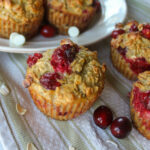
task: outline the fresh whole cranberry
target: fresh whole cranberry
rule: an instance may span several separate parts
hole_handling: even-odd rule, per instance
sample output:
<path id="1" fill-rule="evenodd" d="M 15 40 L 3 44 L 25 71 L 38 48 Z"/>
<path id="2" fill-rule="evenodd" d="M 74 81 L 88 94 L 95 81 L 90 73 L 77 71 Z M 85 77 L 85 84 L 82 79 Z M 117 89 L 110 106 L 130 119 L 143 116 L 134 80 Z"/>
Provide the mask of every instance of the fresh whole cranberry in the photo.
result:
<path id="1" fill-rule="evenodd" d="M 41 85 L 45 88 L 49 90 L 55 90 L 57 86 L 58 87 L 62 85 L 56 80 L 58 79 L 62 79 L 62 77 L 57 73 L 45 73 L 42 77 L 41 75 L 40 81 Z"/>
<path id="2" fill-rule="evenodd" d="M 54 52 L 52 56 L 51 63 L 51 64 L 53 67 L 56 73 L 57 72 L 64 73 L 64 72 L 71 73 L 70 65 L 73 61 L 75 58 L 77 52 L 78 54 L 79 49 L 78 47 L 69 45 L 70 44 L 64 44 L 66 45 L 62 45 L 59 49 L 58 47 Z"/>
<path id="3" fill-rule="evenodd" d="M 119 34 L 120 35 L 124 33 L 126 32 L 122 29 L 117 29 L 119 30 L 114 30 L 111 35 L 112 38 L 117 38 Z"/>
<path id="4" fill-rule="evenodd" d="M 134 32 L 138 31 L 138 29 L 136 25 L 134 23 L 130 28 L 130 32 Z"/>
<path id="5" fill-rule="evenodd" d="M 40 31 L 41 35 L 42 35 L 47 38 L 49 37 L 53 37 L 56 33 L 55 29 L 51 26 L 49 25 L 44 25 L 41 29 Z"/>
<path id="6" fill-rule="evenodd" d="M 44 56 L 40 53 L 36 53 L 32 56 L 31 54 L 28 58 L 27 61 L 28 66 L 31 67 L 32 67 L 32 65 L 36 64 L 36 63 L 38 60 L 39 59 L 43 57 Z"/>
<path id="7" fill-rule="evenodd" d="M 130 121 L 127 117 L 119 117 L 115 119 L 112 123 L 110 129 L 111 129 L 111 133 L 117 138 L 121 138 L 120 139 L 127 137 L 125 136 L 129 136 L 128 135 L 132 129 L 132 125 Z"/>
<path id="8" fill-rule="evenodd" d="M 104 106 L 101 106 L 97 108 L 94 113 L 93 116 L 94 121 L 96 125 L 103 129 L 107 128 L 112 122 L 113 118 L 113 116 L 112 112 L 108 107 Z"/>
<path id="9" fill-rule="evenodd" d="M 150 39 L 150 24 L 146 24 L 148 25 L 144 25 L 142 30 L 141 33 L 142 36 L 148 39 Z"/>

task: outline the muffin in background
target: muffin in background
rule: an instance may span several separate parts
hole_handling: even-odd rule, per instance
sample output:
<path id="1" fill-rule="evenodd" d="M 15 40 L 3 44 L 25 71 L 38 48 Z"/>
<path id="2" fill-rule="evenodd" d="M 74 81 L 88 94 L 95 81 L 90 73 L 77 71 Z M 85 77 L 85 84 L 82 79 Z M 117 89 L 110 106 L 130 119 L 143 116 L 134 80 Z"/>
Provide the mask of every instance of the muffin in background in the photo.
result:
<path id="1" fill-rule="evenodd" d="M 29 38 L 33 36 L 37 33 L 43 19 L 44 13 L 43 0 L 33 0 L 35 1 L 29 0 L 25 1 L 11 0 L 3 0 L 5 1 L 0 1 L 0 36 L 5 38 L 9 38 L 10 34 L 14 32 L 15 32 L 19 33 L 23 35 L 27 38 Z"/>
<path id="2" fill-rule="evenodd" d="M 134 124 L 138 131 L 144 136 L 148 139 L 150 139 L 150 71 L 147 71 L 138 75 L 138 81 L 135 82 L 132 89 L 130 99 L 130 103 L 131 117 Z"/>
<path id="3" fill-rule="evenodd" d="M 141 24 L 136 21 L 131 21 L 124 25 L 122 24 L 118 24 L 117 23 L 116 28 L 112 33 L 111 48 L 111 56 L 112 62 L 116 69 L 120 72 L 127 78 L 131 80 L 133 80 L 137 79 L 138 74 L 150 69 L 150 52 L 149 54 L 150 48 L 150 24 Z"/>
<path id="4" fill-rule="evenodd" d="M 86 28 L 92 20 L 97 11 L 100 7 L 98 0 L 67 0 L 63 1 L 57 0 L 47 0 L 46 8 L 47 12 L 47 20 L 48 20 L 50 24 L 54 25 L 58 30 L 60 34 L 68 34 L 68 30 L 70 26 L 75 26 L 79 28 L 80 32 L 81 32 L 86 29 Z"/>
<path id="5" fill-rule="evenodd" d="M 24 85 L 29 91 L 34 102 L 39 109 L 46 115 L 59 120 L 66 120 L 74 118 L 87 111 L 93 104 L 97 99 L 102 91 L 104 87 L 105 65 L 102 65 L 98 62 L 97 53 L 91 51 L 84 47 L 76 45 L 71 41 L 67 39 L 61 41 L 61 46 L 53 50 L 49 50 L 41 54 L 37 53 L 33 56 L 29 56 L 27 62 L 28 66 L 26 76 L 24 81 Z"/>

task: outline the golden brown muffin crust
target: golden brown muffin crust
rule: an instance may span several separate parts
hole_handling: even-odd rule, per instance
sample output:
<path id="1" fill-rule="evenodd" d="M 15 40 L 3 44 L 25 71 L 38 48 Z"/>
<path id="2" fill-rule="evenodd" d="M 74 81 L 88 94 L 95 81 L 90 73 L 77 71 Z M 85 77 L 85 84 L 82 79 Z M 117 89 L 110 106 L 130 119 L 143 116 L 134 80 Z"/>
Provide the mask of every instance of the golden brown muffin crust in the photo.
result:
<path id="1" fill-rule="evenodd" d="M 111 46 L 116 49 L 120 46 L 120 47 L 125 48 L 126 46 L 127 50 L 126 57 L 129 58 L 134 59 L 132 58 L 144 57 L 150 64 L 150 40 L 143 37 L 140 33 L 140 31 L 142 31 L 144 24 L 141 24 L 135 21 L 130 21 L 132 22 L 128 22 L 126 25 L 120 24 L 116 25 L 117 28 L 125 30 L 125 33 L 118 36 L 116 39 L 114 37 L 111 41 Z M 134 24 L 136 24 L 139 31 L 135 32 L 129 32 L 130 27 Z"/>
<path id="2" fill-rule="evenodd" d="M 48 5 L 53 8 L 58 10 L 67 11 L 78 14 L 81 14 L 83 11 L 84 10 L 92 11 L 93 9 L 93 1 L 95 0 L 46 0 L 48 1 Z"/>
<path id="3" fill-rule="evenodd" d="M 104 79 L 105 67 L 104 65 L 100 65 L 97 58 L 97 53 L 95 52 L 90 51 L 86 48 L 81 46 L 78 48 L 80 49 L 71 65 L 72 73 L 70 74 L 64 73 L 63 75 L 63 79 L 58 80 L 61 84 L 61 86 L 56 88 L 56 90 L 48 90 L 46 89 L 41 85 L 39 80 L 42 75 L 49 72 L 53 73 L 55 71 L 54 70 L 50 63 L 51 57 L 54 51 L 55 50 L 48 50 L 47 52 L 43 53 L 43 58 L 39 59 L 37 63 L 30 68 L 27 69 L 27 72 L 26 79 L 30 76 L 32 77 L 33 81 L 30 87 L 29 86 L 29 90 L 32 89 L 36 90 L 43 98 L 45 97 L 52 100 L 56 103 L 70 103 L 73 101 L 82 101 L 94 99 L 98 96 L 103 88 L 104 84 Z"/>
<path id="4" fill-rule="evenodd" d="M 0 0 L 0 18 L 4 19 L 5 20 L 9 20 L 22 24 L 26 24 L 32 22 L 34 22 L 36 18 L 41 18 L 41 16 L 43 16 L 44 9 L 43 6 L 43 0 Z"/>
<path id="5" fill-rule="evenodd" d="M 138 87 L 142 92 L 145 92 L 150 90 L 150 71 L 146 71 L 144 72 L 139 74 L 138 77 L 138 81 L 134 83 L 134 87 Z"/>

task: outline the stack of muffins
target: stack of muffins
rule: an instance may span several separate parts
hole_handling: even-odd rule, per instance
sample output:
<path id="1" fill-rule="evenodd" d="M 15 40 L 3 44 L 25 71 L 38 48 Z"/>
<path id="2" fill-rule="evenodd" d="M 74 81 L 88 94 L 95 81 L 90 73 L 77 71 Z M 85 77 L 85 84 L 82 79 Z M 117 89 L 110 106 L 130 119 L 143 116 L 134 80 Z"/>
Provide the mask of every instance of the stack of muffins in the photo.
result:
<path id="1" fill-rule="evenodd" d="M 9 37 L 12 32 L 16 32 L 21 34 L 23 35 L 27 38 L 29 38 L 33 36 L 37 33 L 39 28 L 43 21 L 44 15 L 46 13 L 46 17 L 50 24 L 54 25 L 58 30 L 60 34 L 67 34 L 68 30 L 70 26 L 75 26 L 79 28 L 81 32 L 82 31 L 87 27 L 94 16 L 98 7 L 97 2 L 94 0 L 67 0 L 63 1 L 57 0 L 45 0 L 47 1 L 39 0 L 33 0 L 35 1 L 30 0 L 26 1 L 10 0 L 3 0 L 5 1 L 0 1 L 0 36 L 5 38 L 9 38 Z"/>

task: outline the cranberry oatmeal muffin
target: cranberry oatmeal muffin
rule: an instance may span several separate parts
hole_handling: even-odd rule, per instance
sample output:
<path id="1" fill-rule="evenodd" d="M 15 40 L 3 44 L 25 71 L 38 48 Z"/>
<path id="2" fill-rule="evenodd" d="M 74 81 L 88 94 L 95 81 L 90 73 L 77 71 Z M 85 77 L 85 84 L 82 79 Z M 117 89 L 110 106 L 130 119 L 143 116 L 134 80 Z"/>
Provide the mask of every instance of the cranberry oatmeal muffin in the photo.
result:
<path id="1" fill-rule="evenodd" d="M 32 97 L 34 102 L 41 111 L 46 115 L 59 120 L 66 120 L 74 118 L 85 112 L 89 109 L 99 96 L 102 91 L 104 87 L 105 65 L 102 65 L 98 62 L 97 53 L 91 51 L 84 47 L 76 45 L 71 41 L 67 39 L 61 40 L 60 47 L 53 50 L 49 50 L 41 54 L 36 53 L 34 56 L 29 56 L 27 62 L 28 66 L 25 80 L 24 81 L 24 86 L 27 87 Z"/>
<path id="2" fill-rule="evenodd" d="M 36 34 L 41 23 L 42 22 L 44 13 L 43 0 L 29 0 L 25 1 L 11 0 L 1 0 L 0 3 L 0 36 L 5 38 L 9 38 L 9 37 L 12 32 L 16 32 L 22 34 L 27 38 L 29 38 Z"/>
<path id="3" fill-rule="evenodd" d="M 130 99 L 130 103 L 131 117 L 135 126 L 140 133 L 148 139 L 150 139 L 150 71 L 145 71 L 145 72 L 138 75 L 138 81 L 134 83 L 131 93 Z"/>
<path id="4" fill-rule="evenodd" d="M 96 13 L 96 11 L 100 9 L 100 5 L 98 1 L 99 0 L 61 0 L 63 1 L 57 0 L 47 0 L 46 8 L 47 10 L 47 19 L 49 22 L 49 23 L 53 25 L 58 29 L 59 33 L 63 34 L 67 34 L 70 26 L 74 26 L 78 27 L 80 31 L 83 31 L 89 24 Z"/>
<path id="5" fill-rule="evenodd" d="M 150 52 L 149 54 L 150 48 L 150 24 L 141 24 L 135 21 L 130 21 L 132 22 L 129 22 L 125 25 L 121 24 L 117 24 L 116 27 L 116 29 L 112 32 L 111 49 L 111 56 L 113 65 L 115 66 L 117 70 L 123 74 L 123 75 L 129 79 L 133 80 L 137 79 L 138 74 L 150 69 Z"/>

